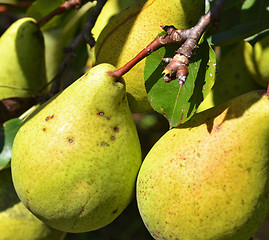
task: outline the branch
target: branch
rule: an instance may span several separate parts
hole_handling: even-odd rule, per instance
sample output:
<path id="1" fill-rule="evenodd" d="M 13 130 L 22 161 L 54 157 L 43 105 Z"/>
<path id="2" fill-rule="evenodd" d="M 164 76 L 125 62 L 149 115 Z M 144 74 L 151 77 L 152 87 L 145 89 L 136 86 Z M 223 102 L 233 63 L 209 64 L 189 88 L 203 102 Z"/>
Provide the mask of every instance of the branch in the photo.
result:
<path id="1" fill-rule="evenodd" d="M 221 11 L 226 1 L 227 0 L 216 0 L 212 7 L 205 15 L 201 17 L 197 24 L 191 29 L 177 29 L 173 26 L 162 26 L 163 30 L 167 32 L 165 35 L 158 37 L 153 41 L 144 49 L 136 56 L 122 67 L 108 74 L 116 77 L 120 77 L 126 73 L 136 64 L 144 58 L 161 47 L 170 44 L 183 44 L 176 52 L 175 56 L 172 58 L 168 58 L 162 59 L 169 64 L 164 68 L 164 81 L 169 82 L 177 78 L 179 80 L 179 84 L 182 86 L 187 78 L 189 61 L 192 56 L 195 49 L 198 48 L 198 42 L 208 26 L 216 21 L 219 17 Z"/>
<path id="2" fill-rule="evenodd" d="M 51 80 L 49 84 L 53 82 L 49 95 L 49 97 L 51 97 L 58 93 L 60 90 L 60 84 L 62 75 L 66 68 L 71 62 L 74 57 L 76 56 L 76 52 L 80 44 L 84 41 L 86 41 L 92 48 L 95 44 L 95 41 L 91 33 L 92 28 L 93 28 L 98 17 L 103 7 L 107 1 L 108 0 L 98 0 L 96 5 L 93 10 L 80 34 L 76 37 L 68 48 L 64 49 L 64 51 L 66 54 L 61 64 L 58 69 L 58 71 L 55 77 Z"/>
<path id="3" fill-rule="evenodd" d="M 48 22 L 50 20 L 57 15 L 60 15 L 73 8 L 78 9 L 84 4 L 87 2 L 91 1 L 89 0 L 68 0 L 66 1 L 56 9 L 44 17 L 40 20 L 39 20 L 38 24 L 41 26 Z"/>
<path id="4" fill-rule="evenodd" d="M 180 29 L 177 30 L 174 26 L 167 26 L 165 25 L 160 27 L 167 32 L 166 34 L 158 37 L 153 41 L 137 55 L 131 60 L 122 67 L 112 72 L 109 72 L 110 75 L 115 77 L 119 77 L 123 75 L 127 72 L 140 61 L 144 58 L 160 48 L 168 44 L 179 43 L 181 43 L 185 41 L 188 37 L 190 33 L 189 29 L 184 30 Z"/>

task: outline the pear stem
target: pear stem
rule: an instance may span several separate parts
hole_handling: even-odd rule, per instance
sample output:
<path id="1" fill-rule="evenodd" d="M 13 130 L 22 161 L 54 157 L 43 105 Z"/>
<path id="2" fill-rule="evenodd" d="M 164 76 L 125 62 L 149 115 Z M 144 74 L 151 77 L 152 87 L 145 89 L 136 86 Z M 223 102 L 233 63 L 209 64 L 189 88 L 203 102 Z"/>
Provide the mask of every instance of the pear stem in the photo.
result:
<path id="1" fill-rule="evenodd" d="M 198 43 L 201 37 L 209 26 L 211 24 L 217 21 L 219 18 L 220 13 L 226 2 L 226 0 L 216 0 L 213 5 L 211 9 L 204 15 L 203 15 L 195 26 L 189 29 L 177 29 L 173 26 L 162 26 L 163 30 L 164 30 L 168 33 L 164 35 L 159 37 L 154 40 L 145 48 L 141 52 L 128 62 L 122 67 L 114 71 L 109 73 L 111 76 L 120 77 L 126 73 L 141 60 L 146 57 L 153 52 L 162 47 L 169 44 L 173 44 L 177 43 L 182 44 L 180 48 L 176 51 L 175 57 L 168 59 L 164 59 L 164 61 L 169 63 L 165 68 L 164 82 L 169 82 L 177 78 L 181 87 L 183 85 L 188 75 L 188 69 L 189 61 L 192 56 L 195 49 L 198 48 Z"/>

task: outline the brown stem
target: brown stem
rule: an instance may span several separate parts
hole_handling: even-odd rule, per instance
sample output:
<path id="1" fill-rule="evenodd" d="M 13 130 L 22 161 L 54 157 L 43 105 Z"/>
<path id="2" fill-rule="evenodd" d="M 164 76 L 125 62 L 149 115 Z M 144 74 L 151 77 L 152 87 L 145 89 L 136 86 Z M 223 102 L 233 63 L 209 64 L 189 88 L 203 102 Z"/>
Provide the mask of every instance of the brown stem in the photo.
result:
<path id="1" fill-rule="evenodd" d="M 213 23 L 219 19 L 220 12 L 225 4 L 226 0 L 215 0 L 214 4 L 210 10 L 204 15 L 200 18 L 198 22 L 194 27 L 190 29 L 190 33 L 188 38 L 186 40 L 176 52 L 176 54 L 165 68 L 165 73 L 164 80 L 169 83 L 171 80 L 178 79 L 180 85 L 182 86 L 185 82 L 188 75 L 188 68 L 189 62 L 193 54 L 195 49 L 198 48 L 198 43 L 201 37 L 206 30 L 209 26 L 209 25 Z M 174 63 L 177 62 L 177 64 Z"/>
<path id="2" fill-rule="evenodd" d="M 81 7 L 81 6 L 87 2 L 89 2 L 89 0 L 67 0 L 56 9 L 44 17 L 40 20 L 39 20 L 38 24 L 41 26 L 43 25 L 53 18 L 54 16 L 63 14 L 65 12 L 73 8 L 77 9 Z"/>
<path id="3" fill-rule="evenodd" d="M 122 67 L 112 72 L 109 72 L 110 75 L 115 77 L 119 77 L 123 75 L 127 72 L 140 61 L 144 58 L 151 54 L 151 53 L 168 44 L 178 43 L 182 43 L 183 42 L 187 39 L 189 34 L 189 30 L 188 29 L 184 30 L 180 29 L 177 29 L 173 26 L 169 26 L 163 25 L 165 26 L 161 26 L 164 31 L 168 32 L 164 35 L 157 37 L 146 47 L 132 59 L 128 62 Z"/>

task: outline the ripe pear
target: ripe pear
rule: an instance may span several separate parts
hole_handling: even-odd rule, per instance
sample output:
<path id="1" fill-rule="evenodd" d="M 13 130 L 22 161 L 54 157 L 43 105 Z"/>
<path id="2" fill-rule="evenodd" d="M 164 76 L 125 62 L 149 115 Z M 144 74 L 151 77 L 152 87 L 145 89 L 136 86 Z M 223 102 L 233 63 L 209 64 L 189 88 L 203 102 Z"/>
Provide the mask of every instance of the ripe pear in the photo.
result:
<path id="1" fill-rule="evenodd" d="M 146 227 L 155 239 L 184 240 L 246 240 L 251 238 L 263 222 L 269 209 L 269 124 L 268 120 L 269 114 L 269 96 L 260 91 L 252 91 L 231 100 L 223 104 L 194 115 L 189 121 L 176 128 L 169 130 L 152 148 L 142 163 L 137 182 L 137 199 L 139 210 Z"/>
<path id="2" fill-rule="evenodd" d="M 0 170 L 0 233 L 1 231 L 0 238 L 2 240 L 22 240 L 20 239 L 35 240 L 39 239 L 46 240 L 61 240 L 65 238 L 66 233 L 59 231 L 55 229 L 51 228 L 38 219 L 31 213 L 27 209 L 20 201 L 14 189 L 12 181 L 10 167 L 9 169 Z"/>
<path id="3" fill-rule="evenodd" d="M 196 111 L 199 112 L 223 103 L 233 98 L 253 90 L 260 89 L 260 87 L 255 81 L 249 73 L 245 64 L 244 59 L 244 50 L 245 42 L 242 41 L 233 45 L 219 47 L 218 52 L 220 52 L 218 59 L 218 69 L 216 75 L 215 83 L 211 91 L 200 105 Z"/>
<path id="4" fill-rule="evenodd" d="M 245 50 L 244 52 L 245 62 L 248 68 L 249 73 L 250 73 L 258 84 L 263 87 L 267 87 L 269 83 L 269 70 L 268 66 L 269 58 L 269 34 L 266 35 L 266 36 L 257 42 L 256 42 L 254 46 L 252 46 L 249 42 L 245 42 Z"/>
<path id="5" fill-rule="evenodd" d="M 98 229 L 112 222 L 127 206 L 133 198 L 135 187 L 136 177 L 141 164 L 141 150 L 136 128 L 132 115 L 127 102 L 125 87 L 123 80 L 109 76 L 107 72 L 115 70 L 111 64 L 100 64 L 93 68 L 58 95 L 25 122 L 19 130 L 14 140 L 11 163 L 13 182 L 19 198 L 31 212 L 47 224 L 57 229 L 67 232 L 84 232 Z"/>
<path id="6" fill-rule="evenodd" d="M 0 38 L 0 50 L 1 54 L 0 63 L 1 68 L 0 75 L 1 82 L 0 85 L 0 100 L 2 99 L 16 97 L 25 97 L 40 93 L 41 90 L 47 90 L 45 86 L 47 83 L 45 64 L 45 51 L 43 35 L 36 22 L 33 18 L 26 17 L 18 20 L 9 27 Z"/>
<path id="7" fill-rule="evenodd" d="M 162 31 L 160 27 L 162 25 L 173 25 L 178 28 L 183 28 L 183 29 L 192 27 L 204 13 L 204 1 L 200 0 L 191 1 L 183 0 L 142 0 L 135 3 L 112 18 L 103 30 L 97 40 L 95 47 L 95 55 L 97 64 L 105 62 L 109 63 L 119 68 L 121 67 L 133 58 L 151 42 Z M 124 76 L 126 83 L 127 96 L 132 112 L 148 112 L 153 110 L 148 100 L 144 80 L 144 74 L 145 58 L 137 64 L 127 73 Z"/>

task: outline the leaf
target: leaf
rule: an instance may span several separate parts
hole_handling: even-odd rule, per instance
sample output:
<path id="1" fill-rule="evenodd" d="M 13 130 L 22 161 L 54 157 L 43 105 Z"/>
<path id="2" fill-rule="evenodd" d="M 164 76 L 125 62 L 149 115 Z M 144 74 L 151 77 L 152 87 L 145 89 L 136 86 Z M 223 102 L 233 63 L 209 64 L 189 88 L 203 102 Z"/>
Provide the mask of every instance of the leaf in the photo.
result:
<path id="1" fill-rule="evenodd" d="M 179 46 L 171 45 L 161 48 L 150 55 L 146 59 L 144 75 L 146 89 L 148 93 L 148 97 L 154 110 L 160 113 L 167 118 L 171 127 L 175 127 L 190 119 L 201 102 L 206 96 L 208 94 L 214 83 L 216 66 L 216 57 L 214 52 L 207 42 L 206 40 L 200 44 L 199 49 L 196 50 L 189 66 L 189 74 L 183 87 L 181 89 L 177 80 L 172 81 L 169 83 L 164 82 L 162 72 L 164 70 L 165 64 L 162 60 L 163 57 L 172 57 Z"/>
<path id="2" fill-rule="evenodd" d="M 269 21 L 258 21 L 254 22 L 244 23 L 236 25 L 227 31 L 221 32 L 218 33 L 213 35 L 210 40 L 213 45 L 218 45 L 218 46 L 222 45 L 226 45 L 233 44 L 261 32 L 262 31 L 269 28 Z"/>
<path id="3" fill-rule="evenodd" d="M 12 149 L 14 139 L 17 132 L 22 124 L 23 120 L 16 118 L 14 118 L 4 123 L 2 127 L 0 129 L 0 170 L 2 170 L 4 168 L 8 167 L 11 159 Z"/>

